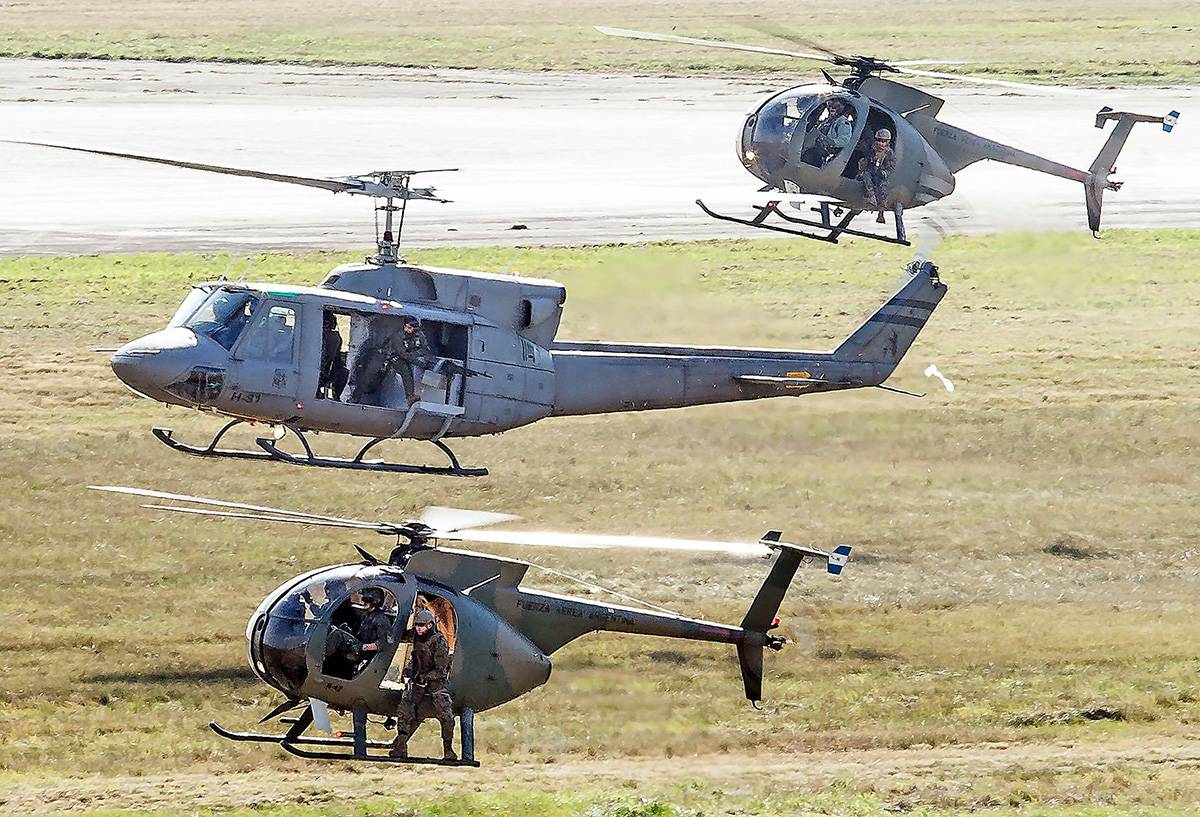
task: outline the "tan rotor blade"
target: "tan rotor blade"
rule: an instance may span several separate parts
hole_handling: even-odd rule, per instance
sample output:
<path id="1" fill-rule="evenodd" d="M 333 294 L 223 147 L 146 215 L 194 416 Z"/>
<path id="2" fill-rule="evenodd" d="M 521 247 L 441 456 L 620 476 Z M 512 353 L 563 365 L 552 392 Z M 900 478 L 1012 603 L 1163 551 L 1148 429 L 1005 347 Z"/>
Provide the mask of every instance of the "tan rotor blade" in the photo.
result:
<path id="1" fill-rule="evenodd" d="M 1062 86 L 1039 85 L 1003 80 L 993 79 L 974 75 L 956 74 L 903 67 L 897 67 L 897 71 L 905 74 L 930 78 L 951 80 L 999 87 L 1036 93 L 1057 94 L 1083 94 L 1084 90 Z M 895 66 L 900 66 L 904 63 L 894 63 Z"/>
<path id="2" fill-rule="evenodd" d="M 703 46 L 747 52 L 781 56 L 827 62 L 835 62 L 834 58 L 818 53 L 811 53 L 733 43 L 725 41 L 700 39 L 666 34 L 661 34 L 601 26 L 594 26 L 597 31 L 605 35 L 636 39 Z"/>
<path id="3" fill-rule="evenodd" d="M 762 544 L 753 543 L 679 539 L 658 537 L 582 534 L 534 531 L 466 531 L 438 537 L 452 540 L 543 547 L 576 548 L 580 549 L 633 548 L 664 551 L 681 551 L 722 553 L 752 557 L 766 557 L 772 554 L 772 549 Z"/>
<path id="4" fill-rule="evenodd" d="M 142 504 L 143 508 L 216 517 L 244 519 L 256 521 L 279 522 L 311 526 L 363 530 L 385 533 L 391 532 L 388 527 L 368 524 L 351 524 L 343 522 L 333 522 L 316 519 L 310 519 L 231 511 L 223 511 L 207 508 L 190 508 L 186 507 L 156 504 Z"/>
<path id="5" fill-rule="evenodd" d="M 341 523 L 350 525 L 375 528 L 382 527 L 392 528 L 386 523 L 375 523 L 361 520 L 292 511 L 265 506 L 156 491 L 147 489 L 118 486 L 88 486 L 90 489 L 150 498 L 184 502 L 215 507 L 229 508 L 246 511 L 251 511 L 295 518 Z"/>

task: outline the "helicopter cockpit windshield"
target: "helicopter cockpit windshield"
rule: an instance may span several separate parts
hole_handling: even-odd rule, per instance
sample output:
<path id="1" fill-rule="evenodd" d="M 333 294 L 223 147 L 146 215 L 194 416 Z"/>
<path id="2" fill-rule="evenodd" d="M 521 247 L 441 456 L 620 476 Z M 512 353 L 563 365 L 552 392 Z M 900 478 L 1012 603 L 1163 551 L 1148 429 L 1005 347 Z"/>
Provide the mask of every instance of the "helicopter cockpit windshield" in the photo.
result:
<path id="1" fill-rule="evenodd" d="M 295 694 L 310 677 L 310 657 L 320 675 L 349 680 L 361 673 L 378 653 L 363 650 L 363 638 L 378 638 L 380 626 L 392 627 L 399 613 L 400 601 L 411 606 L 412 595 L 400 600 L 389 586 L 390 579 L 381 568 L 359 564 L 328 568 L 308 574 L 281 587 L 265 599 L 251 619 L 247 631 L 251 663 L 256 672 L 263 680 L 288 694 Z M 366 589 L 376 594 L 384 602 L 379 606 L 383 619 L 371 622 L 364 597 Z M 390 651 L 382 653 L 390 660 Z"/>
<path id="2" fill-rule="evenodd" d="M 772 96 L 747 118 L 739 151 L 744 165 L 758 177 L 782 190 L 784 178 L 789 177 L 788 168 L 803 164 L 818 168 L 841 166 L 841 158 L 848 157 L 853 148 L 861 117 L 858 101 L 848 94 L 830 93 L 827 87 L 801 86 Z"/>
<path id="3" fill-rule="evenodd" d="M 184 313 L 188 305 L 198 303 L 197 293 L 204 290 L 194 290 L 178 311 L 170 325 L 189 328 L 198 335 L 209 336 L 227 350 L 231 348 L 245 327 L 259 300 L 250 292 L 219 287 L 213 290 L 188 313 Z"/>

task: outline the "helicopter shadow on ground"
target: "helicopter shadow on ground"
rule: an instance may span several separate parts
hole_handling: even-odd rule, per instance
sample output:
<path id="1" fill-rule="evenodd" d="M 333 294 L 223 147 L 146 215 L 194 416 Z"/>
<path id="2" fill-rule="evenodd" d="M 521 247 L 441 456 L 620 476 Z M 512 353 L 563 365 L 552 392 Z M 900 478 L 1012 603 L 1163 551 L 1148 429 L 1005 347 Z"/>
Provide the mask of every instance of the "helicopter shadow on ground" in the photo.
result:
<path id="1" fill-rule="evenodd" d="M 129 672 L 105 673 L 86 676 L 82 680 L 87 683 L 135 683 L 158 684 L 193 684 L 209 682 L 230 682 L 252 684 L 258 681 L 249 668 L 237 667 L 216 668 L 188 670 L 162 670 L 142 672 Z"/>

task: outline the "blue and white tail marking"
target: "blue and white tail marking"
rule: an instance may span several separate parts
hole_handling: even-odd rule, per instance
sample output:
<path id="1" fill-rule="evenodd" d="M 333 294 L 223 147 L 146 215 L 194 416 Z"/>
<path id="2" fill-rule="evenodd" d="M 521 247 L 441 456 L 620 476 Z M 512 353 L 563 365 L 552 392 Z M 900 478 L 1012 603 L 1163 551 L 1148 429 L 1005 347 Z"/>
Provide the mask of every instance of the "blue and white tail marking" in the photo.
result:
<path id="1" fill-rule="evenodd" d="M 848 545 L 839 545 L 829 554 L 827 562 L 827 572 L 833 575 L 840 575 L 844 567 L 848 563 L 852 547 Z"/>

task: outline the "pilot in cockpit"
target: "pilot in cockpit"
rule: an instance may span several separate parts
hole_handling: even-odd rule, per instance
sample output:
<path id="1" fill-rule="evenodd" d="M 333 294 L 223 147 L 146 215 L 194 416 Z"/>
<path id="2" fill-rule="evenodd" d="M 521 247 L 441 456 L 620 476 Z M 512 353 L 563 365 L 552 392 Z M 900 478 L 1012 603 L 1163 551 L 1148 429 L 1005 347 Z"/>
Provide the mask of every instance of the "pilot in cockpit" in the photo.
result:
<path id="1" fill-rule="evenodd" d="M 834 158 L 852 142 L 853 128 L 851 110 L 844 100 L 834 96 L 827 103 L 824 116 L 810 132 L 809 144 L 801 161 L 821 168 Z"/>

